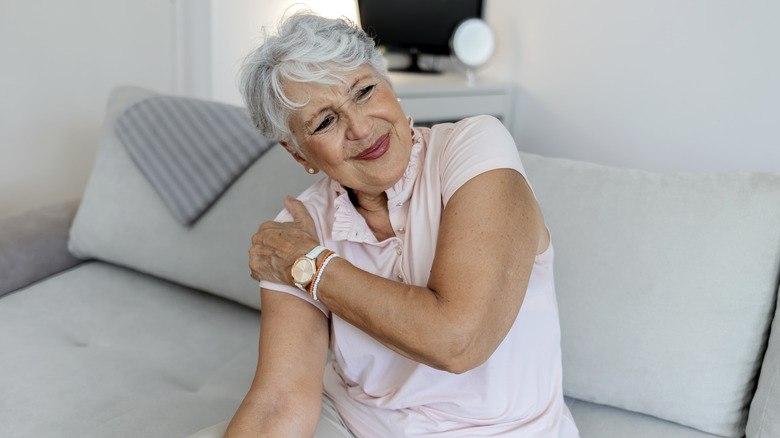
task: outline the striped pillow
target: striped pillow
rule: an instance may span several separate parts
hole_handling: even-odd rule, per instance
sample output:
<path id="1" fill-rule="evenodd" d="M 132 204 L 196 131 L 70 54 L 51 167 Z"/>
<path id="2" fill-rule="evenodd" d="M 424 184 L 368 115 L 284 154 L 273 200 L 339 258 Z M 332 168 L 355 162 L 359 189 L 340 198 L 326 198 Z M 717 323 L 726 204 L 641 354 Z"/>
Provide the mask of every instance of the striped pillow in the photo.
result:
<path id="1" fill-rule="evenodd" d="M 167 96 L 155 96 L 143 100 L 124 111 L 117 119 L 116 132 L 131 156 L 161 196 L 178 221 L 187 226 L 192 225 L 220 196 L 243 171 L 275 142 L 265 138 L 253 127 L 245 108 L 190 98 Z"/>

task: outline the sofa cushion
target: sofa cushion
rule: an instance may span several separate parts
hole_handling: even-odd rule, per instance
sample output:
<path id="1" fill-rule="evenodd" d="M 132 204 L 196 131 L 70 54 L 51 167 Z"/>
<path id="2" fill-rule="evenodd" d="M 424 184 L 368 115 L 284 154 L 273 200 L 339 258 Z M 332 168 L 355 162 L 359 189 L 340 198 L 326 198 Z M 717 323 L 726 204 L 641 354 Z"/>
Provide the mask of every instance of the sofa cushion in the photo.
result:
<path id="1" fill-rule="evenodd" d="M 115 90 L 110 97 L 95 164 L 70 233 L 69 249 L 78 257 L 104 260 L 222 296 L 254 307 L 259 308 L 259 289 L 256 281 L 250 279 L 247 252 L 251 244 L 250 238 L 262 221 L 273 219 L 283 207 L 283 195 L 296 195 L 317 180 L 305 172 L 281 146 L 274 146 L 244 172 L 202 217 L 191 227 L 184 226 L 174 218 L 152 185 L 134 162 L 117 136 L 114 128 L 118 115 L 133 104 L 157 94 L 140 88 L 124 87 Z"/>
<path id="2" fill-rule="evenodd" d="M 556 282 L 561 318 L 565 393 L 575 398 L 649 414 L 718 435 L 736 437 L 744 435 L 748 407 L 754 390 L 774 307 L 780 261 L 780 175 L 743 172 L 665 175 L 523 154 L 523 160 L 549 226 L 556 249 Z"/>
<path id="3" fill-rule="evenodd" d="M 88 262 L 19 291 L 0 298 L 0 371 L 0 423 L 3 437 L 119 438 L 142 437 L 184 437 L 212 424 L 230 419 L 250 385 L 256 365 L 260 314 L 256 311 L 214 296 L 101 262 Z"/>
<path id="4" fill-rule="evenodd" d="M 772 325 L 770 336 L 760 375 L 756 392 L 751 404 L 747 427 L 747 438 L 767 438 L 780 437 L 780 303 L 778 299 L 778 305 Z"/>
<path id="5" fill-rule="evenodd" d="M 642 414 L 574 399 L 566 398 L 566 403 L 570 410 L 580 433 L 580 437 L 617 438 L 719 438 L 719 436 L 707 433 L 685 426 Z"/>
<path id="6" fill-rule="evenodd" d="M 263 137 L 252 125 L 245 108 L 208 101 L 170 96 L 155 96 L 140 101 L 129 107 L 118 116 L 116 123 L 117 134 L 135 161 L 161 196 L 176 218 L 184 225 L 190 225 L 212 205 L 224 191 L 253 161 L 270 147 L 273 142 Z"/>

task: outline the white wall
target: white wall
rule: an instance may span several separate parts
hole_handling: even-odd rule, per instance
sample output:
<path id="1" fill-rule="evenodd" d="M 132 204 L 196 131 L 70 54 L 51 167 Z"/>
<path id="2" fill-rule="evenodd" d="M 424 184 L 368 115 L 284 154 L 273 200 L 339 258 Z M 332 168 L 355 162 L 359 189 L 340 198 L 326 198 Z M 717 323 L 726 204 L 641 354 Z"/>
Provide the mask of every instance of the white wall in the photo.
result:
<path id="1" fill-rule="evenodd" d="M 243 104 L 237 86 L 239 69 L 246 55 L 263 40 L 263 28 L 268 29 L 269 33 L 274 33 L 280 17 L 287 12 L 307 7 L 323 15 L 333 17 L 346 16 L 354 20 L 356 19 L 355 0 L 215 0 L 211 2 L 211 45 L 208 50 L 212 52 L 213 62 L 210 67 L 210 94 L 205 94 L 199 89 L 192 90 L 192 95 L 206 97 L 216 100 L 234 104 Z"/>
<path id="2" fill-rule="evenodd" d="M 501 47 L 488 72 L 516 82 L 519 87 L 515 133 L 521 149 L 541 154 L 582 159 L 601 163 L 662 171 L 742 169 L 780 171 L 780 2 L 769 0 L 650 0 L 638 1 L 608 0 L 574 1 L 488 0 L 488 20 L 496 29 Z"/>
<path id="3" fill-rule="evenodd" d="M 214 100 L 237 105 L 243 104 L 238 88 L 238 75 L 242 63 L 251 50 L 263 41 L 264 29 L 273 34 L 280 19 L 285 13 L 307 7 L 327 16 L 339 16 L 356 17 L 355 0 L 263 0 L 175 0 L 181 5 L 178 16 L 179 70 L 177 90 L 179 94 L 192 97 Z"/>
<path id="4" fill-rule="evenodd" d="M 109 91 L 118 84 L 135 84 L 166 92 L 173 91 L 173 6 L 170 1 L 150 0 L 35 0 L 0 0 L 0 149 L 0 217 L 55 202 L 79 198 L 85 186 L 94 157 L 99 129 Z"/>

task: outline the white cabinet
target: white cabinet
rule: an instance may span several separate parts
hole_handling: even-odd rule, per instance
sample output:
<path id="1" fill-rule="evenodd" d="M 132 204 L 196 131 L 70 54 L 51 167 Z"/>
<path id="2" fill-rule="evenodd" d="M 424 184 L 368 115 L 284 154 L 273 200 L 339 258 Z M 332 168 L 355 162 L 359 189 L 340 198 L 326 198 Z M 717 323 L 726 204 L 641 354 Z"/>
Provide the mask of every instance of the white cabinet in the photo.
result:
<path id="1" fill-rule="evenodd" d="M 510 130 L 513 119 L 513 86 L 509 83 L 486 80 L 478 80 L 474 86 L 467 85 L 465 75 L 447 74 L 426 74 L 390 73 L 390 78 L 399 97 L 404 111 L 415 119 L 415 125 L 427 125 L 439 122 L 458 120 L 470 116 L 484 114 L 492 115 L 500 119 Z"/>

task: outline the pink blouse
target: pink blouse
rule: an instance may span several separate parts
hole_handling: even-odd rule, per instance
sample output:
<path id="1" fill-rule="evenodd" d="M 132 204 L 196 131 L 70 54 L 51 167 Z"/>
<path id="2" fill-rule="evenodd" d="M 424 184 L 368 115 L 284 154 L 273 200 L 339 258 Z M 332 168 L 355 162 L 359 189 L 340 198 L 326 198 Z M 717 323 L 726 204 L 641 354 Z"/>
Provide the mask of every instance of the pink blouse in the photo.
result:
<path id="1" fill-rule="evenodd" d="M 479 367 L 458 375 L 434 369 L 401 356 L 330 312 L 326 307 L 294 287 L 262 281 L 260 287 L 292 294 L 313 304 L 329 317 L 331 324 L 330 348 L 334 355 L 324 375 L 324 391 L 332 399 L 343 419 L 357 437 L 475 437 L 502 436 L 566 438 L 580 436 L 563 399 L 559 321 L 553 281 L 553 250 L 551 245 L 545 252 L 537 256 L 522 307 L 509 333 L 490 358 Z M 401 180 L 387 192 L 390 219 L 397 236 L 379 242 L 351 203 L 345 189 L 332 179 L 325 177 L 298 196 L 314 219 L 322 243 L 359 268 L 386 278 L 422 286 L 427 284 L 435 250 L 442 211 L 455 191 L 470 179 L 492 169 L 511 168 L 525 175 L 514 141 L 500 122 L 490 116 L 479 116 L 454 123 L 414 129 L 411 160 Z M 278 215 L 276 221 L 291 221 L 291 215 L 285 210 Z"/>

